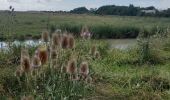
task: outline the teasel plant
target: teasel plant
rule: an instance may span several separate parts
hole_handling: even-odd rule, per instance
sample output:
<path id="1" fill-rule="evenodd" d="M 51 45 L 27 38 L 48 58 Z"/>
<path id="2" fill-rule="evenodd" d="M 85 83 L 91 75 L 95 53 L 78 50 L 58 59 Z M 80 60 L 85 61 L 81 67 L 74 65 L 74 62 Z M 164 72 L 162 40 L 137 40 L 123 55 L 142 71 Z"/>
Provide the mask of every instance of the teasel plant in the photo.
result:
<path id="1" fill-rule="evenodd" d="M 33 97 L 38 98 L 57 100 L 59 100 L 63 99 L 68 100 L 72 99 L 73 100 L 84 99 L 86 96 L 87 92 L 88 84 L 92 82 L 89 65 L 88 62 L 83 59 L 87 55 L 88 57 L 88 52 L 84 55 L 80 55 L 82 51 L 80 49 L 76 49 L 76 43 L 75 39 L 73 35 L 67 33 L 61 34 L 57 32 L 53 33 L 51 38 L 51 40 L 49 34 L 47 37 L 47 33 L 42 33 L 42 40 L 45 42 L 49 42 L 45 44 L 44 43 L 40 44 L 32 55 L 32 57 L 30 57 L 30 56 L 27 49 L 23 49 L 21 52 L 21 63 L 20 67 L 16 70 L 16 75 L 20 84 L 21 88 L 23 92 L 22 96 L 29 95 L 33 95 Z M 24 77 L 26 81 L 23 80 Z"/>

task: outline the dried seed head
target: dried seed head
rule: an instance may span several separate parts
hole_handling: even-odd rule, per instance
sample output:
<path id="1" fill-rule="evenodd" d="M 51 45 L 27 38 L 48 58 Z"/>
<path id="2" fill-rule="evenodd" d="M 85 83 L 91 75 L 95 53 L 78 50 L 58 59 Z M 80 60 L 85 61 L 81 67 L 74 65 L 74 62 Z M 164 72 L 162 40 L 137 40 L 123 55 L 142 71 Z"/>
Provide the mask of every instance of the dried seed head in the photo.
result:
<path id="1" fill-rule="evenodd" d="M 73 36 L 71 35 L 69 35 L 69 48 L 74 48 L 75 44 L 75 41 Z"/>
<path id="2" fill-rule="evenodd" d="M 82 62 L 80 66 L 80 69 L 79 73 L 84 76 L 87 76 L 89 73 L 89 67 L 87 62 Z"/>
<path id="3" fill-rule="evenodd" d="M 41 66 L 41 61 L 39 57 L 40 56 L 37 56 L 35 55 L 32 60 L 32 66 L 33 68 L 37 68 Z"/>
<path id="4" fill-rule="evenodd" d="M 47 42 L 49 41 L 49 32 L 48 31 L 44 31 L 42 34 L 42 41 Z"/>
<path id="5" fill-rule="evenodd" d="M 46 47 L 40 47 L 38 51 L 38 55 L 41 61 L 41 64 L 44 65 L 48 60 L 48 52 Z"/>
<path id="6" fill-rule="evenodd" d="M 67 69 L 67 73 L 72 74 L 78 73 L 77 72 L 77 68 L 76 61 L 75 60 L 71 60 L 68 62 Z"/>
<path id="7" fill-rule="evenodd" d="M 69 42 L 68 39 L 68 35 L 64 34 L 62 38 L 62 40 L 61 45 L 63 49 L 69 48 L 68 47 L 69 43 L 67 42 Z"/>
<path id="8" fill-rule="evenodd" d="M 52 35 L 52 44 L 56 46 L 60 46 L 61 40 L 61 36 L 59 34 L 55 33 L 53 34 Z"/>
<path id="9" fill-rule="evenodd" d="M 21 65 L 24 72 L 29 72 L 31 70 L 31 66 L 29 57 L 26 56 L 22 57 L 21 64 Z"/>

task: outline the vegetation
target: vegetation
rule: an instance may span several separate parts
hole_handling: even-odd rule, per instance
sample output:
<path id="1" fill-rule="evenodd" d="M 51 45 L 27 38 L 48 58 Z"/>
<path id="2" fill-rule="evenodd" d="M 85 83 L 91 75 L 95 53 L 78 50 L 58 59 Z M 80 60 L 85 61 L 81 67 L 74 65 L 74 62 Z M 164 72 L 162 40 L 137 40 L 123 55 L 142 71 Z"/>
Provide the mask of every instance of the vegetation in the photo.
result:
<path id="1" fill-rule="evenodd" d="M 125 17 L 109 16 L 103 17 L 99 16 L 58 14 L 48 15 L 53 13 L 32 13 L 34 12 L 26 13 L 22 13 L 16 12 L 17 16 L 15 17 L 8 13 L 3 12 L 1 19 L 2 30 L 3 36 L 0 37 L 3 39 L 10 39 L 6 42 L 9 43 L 7 49 L 0 49 L 0 98 L 3 100 L 9 99 L 34 100 L 45 99 L 56 100 L 78 100 L 82 99 L 93 100 L 158 100 L 170 100 L 170 81 L 169 77 L 170 73 L 170 32 L 167 26 L 169 25 L 168 20 L 170 19 L 162 18 L 158 21 L 158 18 L 147 18 L 141 17 L 140 21 L 137 17 Z M 92 38 L 122 38 L 137 37 L 138 42 L 134 47 L 130 47 L 123 50 L 114 48 L 110 48 L 110 46 L 106 40 L 97 40 Z M 15 39 L 20 39 L 35 38 L 42 40 L 37 46 L 28 46 L 24 44 L 17 45 L 10 43 Z M 3 14 L 5 14 L 14 20 L 9 21 Z M 42 32 L 42 29 L 49 29 Z M 12 10 L 12 14 L 15 14 L 14 10 Z M 15 26 L 11 22 L 15 21 Z M 6 26 L 7 21 L 10 26 Z M 15 37 L 15 33 L 20 37 Z"/>
<path id="2" fill-rule="evenodd" d="M 49 29 L 54 30 L 58 28 L 64 30 L 62 31 L 67 30 L 67 31 L 72 33 L 76 36 L 79 36 L 81 29 L 85 24 L 93 34 L 93 38 L 136 38 L 141 30 L 146 29 L 144 30 L 149 30 L 149 33 L 152 34 L 159 30 L 161 28 L 163 32 L 169 25 L 169 19 L 167 18 L 160 18 L 144 17 L 140 17 L 110 16 L 96 16 L 90 15 L 60 14 L 56 13 L 30 12 L 15 12 L 14 23 L 12 27 L 13 32 L 11 33 L 13 39 L 17 39 L 21 40 L 33 38 L 34 39 L 39 39 L 41 35 L 40 34 L 43 30 L 47 28 L 48 25 Z M 6 12 L 1 12 L 0 17 L 0 32 L 1 32 L 0 36 L 0 40 L 7 40 L 7 36 L 8 32 L 6 29 L 7 25 L 8 20 L 6 16 L 10 15 Z"/>
<path id="3" fill-rule="evenodd" d="M 145 16 L 160 17 L 170 17 L 170 10 L 169 8 L 165 10 L 161 10 L 157 9 L 153 6 L 147 7 L 135 7 L 135 6 L 131 4 L 128 6 L 122 6 L 110 5 L 102 6 L 97 9 L 98 8 L 91 8 L 90 10 L 86 10 L 88 9 L 84 7 L 80 7 L 70 11 L 70 13 L 75 13 L 79 14 L 82 13 L 80 14 L 85 13 L 89 13 L 103 15 L 113 15 L 128 16 Z M 147 12 L 148 11 L 150 12 Z"/>

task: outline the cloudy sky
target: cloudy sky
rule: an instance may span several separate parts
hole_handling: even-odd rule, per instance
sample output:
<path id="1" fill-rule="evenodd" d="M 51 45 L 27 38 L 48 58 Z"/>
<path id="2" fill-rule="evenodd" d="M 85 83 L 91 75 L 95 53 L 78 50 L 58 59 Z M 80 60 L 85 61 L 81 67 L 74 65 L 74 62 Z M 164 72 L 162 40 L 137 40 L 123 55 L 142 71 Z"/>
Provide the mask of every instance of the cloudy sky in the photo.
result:
<path id="1" fill-rule="evenodd" d="M 163 9 L 170 8 L 170 0 L 0 0 L 0 10 L 4 10 L 8 9 L 11 4 L 15 9 L 15 10 L 19 11 L 36 10 L 49 10 L 53 11 L 60 10 L 67 10 L 67 11 L 77 7 L 86 6 L 88 8 L 96 8 L 103 5 L 113 5 L 111 4 L 120 5 L 125 5 L 134 4 L 136 6 L 140 6 L 144 7 L 149 6 L 154 6 L 160 9 Z"/>

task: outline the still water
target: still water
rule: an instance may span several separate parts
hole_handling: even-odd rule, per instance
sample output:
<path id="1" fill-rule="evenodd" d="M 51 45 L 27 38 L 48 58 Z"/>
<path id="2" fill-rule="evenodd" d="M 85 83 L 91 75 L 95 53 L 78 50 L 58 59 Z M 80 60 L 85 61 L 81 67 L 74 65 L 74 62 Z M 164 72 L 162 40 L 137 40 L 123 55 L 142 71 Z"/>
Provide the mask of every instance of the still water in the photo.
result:
<path id="1" fill-rule="evenodd" d="M 136 39 L 110 39 L 105 41 L 109 41 L 108 42 L 111 48 L 123 49 L 121 50 L 126 49 L 129 47 L 135 46 L 136 42 L 137 43 Z M 42 44 L 42 41 L 36 40 L 28 40 L 24 41 L 20 42 L 22 41 L 15 41 L 11 44 L 18 45 L 19 45 L 23 44 L 27 46 L 36 46 L 40 44 L 41 42 Z M 7 43 L 5 42 L 0 42 L 0 49 L 3 49 L 1 48 L 6 49 L 7 49 Z"/>

